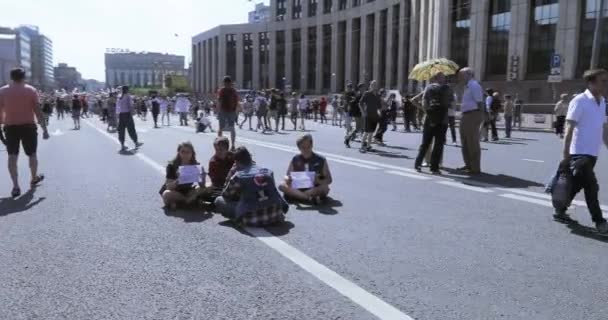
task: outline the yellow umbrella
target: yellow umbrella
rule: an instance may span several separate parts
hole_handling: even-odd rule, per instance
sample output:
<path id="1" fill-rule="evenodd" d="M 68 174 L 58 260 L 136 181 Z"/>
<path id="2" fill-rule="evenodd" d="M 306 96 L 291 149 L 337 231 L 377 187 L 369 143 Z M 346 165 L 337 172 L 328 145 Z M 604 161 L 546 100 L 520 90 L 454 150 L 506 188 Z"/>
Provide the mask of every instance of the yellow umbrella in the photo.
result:
<path id="1" fill-rule="evenodd" d="M 409 79 L 420 81 L 427 81 L 435 75 L 439 73 L 442 73 L 446 75 L 453 75 L 458 71 L 459 67 L 456 63 L 448 59 L 444 58 L 439 58 L 422 62 L 416 65 L 413 69 L 409 75 Z"/>

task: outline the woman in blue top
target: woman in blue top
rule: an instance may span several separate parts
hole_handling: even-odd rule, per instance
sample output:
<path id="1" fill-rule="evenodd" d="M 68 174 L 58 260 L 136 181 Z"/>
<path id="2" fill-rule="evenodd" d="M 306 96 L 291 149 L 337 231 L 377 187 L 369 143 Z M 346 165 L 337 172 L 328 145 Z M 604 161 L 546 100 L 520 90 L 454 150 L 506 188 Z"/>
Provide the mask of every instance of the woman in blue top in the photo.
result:
<path id="1" fill-rule="evenodd" d="M 307 201 L 317 205 L 321 204 L 327 197 L 330 190 L 329 186 L 332 182 L 332 176 L 327 162 L 325 158 L 313 152 L 313 138 L 309 133 L 297 139 L 297 144 L 300 154 L 295 156 L 290 163 L 285 180 L 278 188 L 284 193 L 286 199 L 298 201 Z M 313 186 L 310 188 L 297 189 L 292 186 L 293 181 L 292 176 L 292 172 L 314 172 L 314 177 Z"/>

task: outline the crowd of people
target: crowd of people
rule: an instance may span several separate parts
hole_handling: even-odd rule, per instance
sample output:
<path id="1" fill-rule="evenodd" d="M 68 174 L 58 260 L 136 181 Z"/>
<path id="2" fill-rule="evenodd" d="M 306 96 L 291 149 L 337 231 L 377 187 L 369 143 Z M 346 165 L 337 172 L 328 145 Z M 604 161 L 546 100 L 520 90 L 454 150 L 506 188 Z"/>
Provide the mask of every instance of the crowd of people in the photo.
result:
<path id="1" fill-rule="evenodd" d="M 31 182 L 32 188 L 45 178 L 39 173 L 36 154 L 38 125 L 42 128 L 44 140 L 49 138 L 47 127 L 54 109 L 58 120 L 70 111 L 75 130 L 80 130 L 80 119 L 89 117 L 91 112 L 99 115 L 108 126 L 108 131 L 117 131 L 122 151 L 126 151 L 125 141 L 127 132 L 137 149 L 143 144 L 138 138 L 134 120 L 136 115 L 146 122 L 151 111 L 154 128 L 159 128 L 158 119 L 161 115 L 161 126 L 169 126 L 171 116 L 177 114 L 181 126 L 187 126 L 190 118 L 196 119 L 196 132 L 213 131 L 210 118 L 213 112 L 219 121 L 213 155 L 208 162 L 208 174 L 197 160 L 194 144 L 187 142 L 181 143 L 166 169 L 166 179 L 159 192 L 167 209 L 204 202 L 211 204 L 216 211 L 238 223 L 253 225 L 265 225 L 283 220 L 288 208 L 285 200 L 321 204 L 327 199 L 332 179 L 327 160 L 313 151 L 313 137 L 307 134 L 299 138 L 296 144 L 301 152 L 288 163 L 284 181 L 276 187 L 272 169 L 256 164 L 246 147 L 236 147 L 236 125 L 241 129 L 248 123 L 248 130 L 265 132 L 286 130 L 286 117 L 293 131 L 306 130 L 305 119 L 345 128 L 344 145 L 350 149 L 352 142 L 359 141 L 361 153 L 372 151 L 372 144 L 384 145 L 384 134 L 390 127 L 396 132 L 398 114 L 402 114 L 404 132 L 422 131 L 421 144 L 413 167 L 419 171 L 427 164 L 432 174 L 439 174 L 449 130 L 452 143 L 457 144 L 456 113 L 460 111 L 459 134 L 464 167 L 457 169 L 468 175 L 481 175 L 481 141 L 500 140 L 496 124 L 501 115 L 505 121 L 505 138 L 510 138 L 514 126 L 522 126 L 522 101 L 508 94 L 502 95 L 492 89 L 483 89 L 470 68 L 459 69 L 457 76 L 458 83 L 449 84 L 445 73 L 438 72 L 431 77 L 423 91 L 417 95 L 407 95 L 381 89 L 375 80 L 368 84 L 348 85 L 344 93 L 330 97 L 311 98 L 299 93 L 286 93 L 276 89 L 248 93 L 240 97 L 230 77 L 225 77 L 215 99 L 199 99 L 182 93 L 170 98 L 151 91 L 144 97 L 134 97 L 129 92 L 129 87 L 123 86 L 117 90 L 94 94 L 74 92 L 39 95 L 35 88 L 25 84 L 25 72 L 18 68 L 11 72 L 12 83 L 0 89 L 0 118 L 3 128 L 0 138 L 7 146 L 9 170 L 13 184 L 12 197 L 21 195 L 17 171 L 17 159 L 21 144 L 30 160 Z M 566 208 L 579 190 L 584 189 L 587 204 L 598 230 L 608 234 L 608 225 L 602 215 L 597 198 L 598 184 L 593 171 L 602 139 L 608 147 L 607 112 L 604 97 L 608 92 L 608 73 L 604 70 L 590 70 L 584 75 L 588 89 L 569 100 L 569 95 L 563 94 L 554 111 L 556 116 L 555 131 L 565 141 L 563 161 L 553 183 L 567 172 L 572 178 L 565 206 L 556 207 L 555 220 L 570 221 Z M 455 87 L 462 88 L 461 94 L 455 94 Z M 224 132 L 230 132 L 230 139 L 224 137 Z"/>

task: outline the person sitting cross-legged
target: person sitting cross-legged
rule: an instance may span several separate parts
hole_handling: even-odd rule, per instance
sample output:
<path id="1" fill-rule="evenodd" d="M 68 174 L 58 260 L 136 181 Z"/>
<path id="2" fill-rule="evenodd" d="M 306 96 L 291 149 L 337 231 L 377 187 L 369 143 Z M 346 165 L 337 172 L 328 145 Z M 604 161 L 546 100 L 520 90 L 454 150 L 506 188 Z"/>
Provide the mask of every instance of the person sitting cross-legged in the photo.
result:
<path id="1" fill-rule="evenodd" d="M 258 166 L 253 162 L 251 155 L 245 147 L 240 147 L 235 150 L 234 159 L 235 161 L 234 168 L 230 171 L 234 173 L 230 178 L 221 196 L 217 197 L 214 203 L 215 207 L 215 211 L 239 225 L 255 226 L 259 227 L 277 223 L 283 222 L 289 207 L 285 201 L 281 196 L 275 185 L 273 172 L 269 169 Z"/>
<path id="2" fill-rule="evenodd" d="M 166 181 L 159 192 L 161 195 L 166 208 L 171 209 L 175 209 L 178 205 L 183 204 L 190 205 L 196 200 L 198 192 L 204 187 L 205 183 L 204 174 L 201 174 L 202 170 L 198 173 L 198 177 L 194 177 L 194 181 L 186 181 L 185 176 L 180 177 L 183 167 L 190 166 L 197 166 L 199 165 L 196 159 L 196 154 L 193 145 L 189 142 L 183 142 L 178 147 L 176 157 L 167 165 L 166 172 Z"/>
<path id="3" fill-rule="evenodd" d="M 317 205 L 321 204 L 328 196 L 330 189 L 329 187 L 332 182 L 332 176 L 327 162 L 325 158 L 313 152 L 313 137 L 308 134 L 301 137 L 297 140 L 297 144 L 300 154 L 295 156 L 290 163 L 285 180 L 278 188 L 284 193 L 286 199 L 297 201 L 308 201 Z M 309 177 L 311 181 L 294 183 L 294 177 L 299 179 Z"/>

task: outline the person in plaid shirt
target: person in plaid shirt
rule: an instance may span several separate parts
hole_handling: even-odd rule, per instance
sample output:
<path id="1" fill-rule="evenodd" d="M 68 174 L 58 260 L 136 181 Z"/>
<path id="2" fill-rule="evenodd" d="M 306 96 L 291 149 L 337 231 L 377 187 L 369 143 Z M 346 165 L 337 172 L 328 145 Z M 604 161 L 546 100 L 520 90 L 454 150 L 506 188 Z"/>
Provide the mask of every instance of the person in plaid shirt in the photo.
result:
<path id="1" fill-rule="evenodd" d="M 245 147 L 240 147 L 235 150 L 234 156 L 235 164 L 233 169 L 234 173 L 229 180 L 221 196 L 216 199 L 214 204 L 217 212 L 236 223 L 251 226 L 263 226 L 283 222 L 288 209 L 288 205 L 279 193 L 274 182 L 274 176 L 272 170 L 256 166 L 249 152 Z"/>

